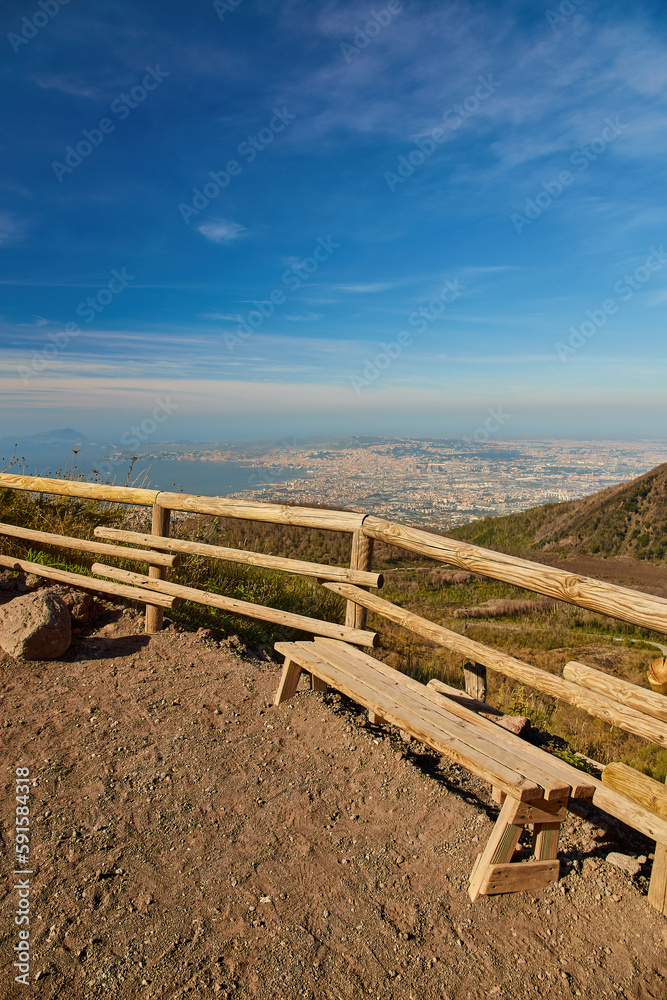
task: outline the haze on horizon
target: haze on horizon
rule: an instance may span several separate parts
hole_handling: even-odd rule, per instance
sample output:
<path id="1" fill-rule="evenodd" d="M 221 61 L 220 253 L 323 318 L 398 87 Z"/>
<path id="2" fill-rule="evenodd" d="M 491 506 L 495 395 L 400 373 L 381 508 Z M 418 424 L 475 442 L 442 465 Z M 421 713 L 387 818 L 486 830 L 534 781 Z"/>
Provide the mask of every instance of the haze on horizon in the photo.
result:
<path id="1" fill-rule="evenodd" d="M 187 5 L 175 2 L 106 5 L 8 2 L 3 6 L 4 164 L 2 209 L 3 303 L 0 329 L 1 437 L 73 426 L 92 438 L 115 439 L 162 407 L 152 441 L 230 441 L 318 435 L 470 437 L 490 412 L 505 414 L 497 438 L 664 439 L 664 308 L 667 301 L 664 178 L 665 11 L 658 2 L 594 4 L 593 0 L 543 6 L 521 2 L 325 2 L 245 0 Z"/>

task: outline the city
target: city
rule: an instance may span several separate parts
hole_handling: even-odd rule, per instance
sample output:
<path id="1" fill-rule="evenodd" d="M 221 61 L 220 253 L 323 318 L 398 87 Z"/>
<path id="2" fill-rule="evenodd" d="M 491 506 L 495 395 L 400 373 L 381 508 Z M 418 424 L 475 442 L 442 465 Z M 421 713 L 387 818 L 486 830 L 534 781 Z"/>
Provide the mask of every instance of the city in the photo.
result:
<path id="1" fill-rule="evenodd" d="M 228 445 L 167 445 L 141 455 L 142 462 L 148 458 L 184 461 L 248 463 L 248 488 L 231 494 L 235 498 L 278 502 L 320 504 L 344 507 L 440 528 L 454 527 L 482 517 L 508 514 L 541 504 L 576 499 L 634 477 L 667 460 L 667 443 L 656 441 L 586 441 L 474 442 L 452 439 L 427 440 L 369 437 L 354 437 L 338 440 L 265 442 Z"/>

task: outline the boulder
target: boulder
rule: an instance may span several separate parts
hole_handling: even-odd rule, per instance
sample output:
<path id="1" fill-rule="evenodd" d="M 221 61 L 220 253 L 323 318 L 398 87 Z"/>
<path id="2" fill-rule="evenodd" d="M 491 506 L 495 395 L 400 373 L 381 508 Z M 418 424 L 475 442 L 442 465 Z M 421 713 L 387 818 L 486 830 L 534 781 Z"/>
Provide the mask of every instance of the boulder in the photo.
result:
<path id="1" fill-rule="evenodd" d="M 67 585 L 57 584 L 49 587 L 50 592 L 61 598 L 69 610 L 72 619 L 76 619 L 78 623 L 87 623 L 95 619 L 97 615 L 97 608 L 90 593 Z"/>
<path id="2" fill-rule="evenodd" d="M 28 660 L 49 660 L 58 658 L 69 648 L 71 641 L 71 620 L 69 611 L 63 600 L 49 590 L 42 590 L 17 597 L 0 608 L 0 644 L 5 652 L 16 658 Z"/>

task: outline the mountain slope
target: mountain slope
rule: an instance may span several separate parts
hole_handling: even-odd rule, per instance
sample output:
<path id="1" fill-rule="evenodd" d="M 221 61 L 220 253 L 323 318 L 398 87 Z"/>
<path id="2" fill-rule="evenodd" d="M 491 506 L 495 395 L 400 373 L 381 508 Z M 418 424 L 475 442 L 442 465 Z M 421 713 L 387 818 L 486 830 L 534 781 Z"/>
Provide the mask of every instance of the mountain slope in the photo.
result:
<path id="1" fill-rule="evenodd" d="M 89 440 L 85 434 L 70 428 L 53 430 L 30 435 L 10 435 L 0 438 L 0 448 L 13 448 L 16 443 L 19 447 L 33 446 L 42 446 L 56 444 L 76 445 Z"/>
<path id="2" fill-rule="evenodd" d="M 482 519 L 448 532 L 456 538 L 522 555 L 546 552 L 565 558 L 579 555 L 622 556 L 657 562 L 667 561 L 667 462 L 632 480 L 610 487 L 583 499 L 554 504 L 548 504 L 508 516 Z"/>

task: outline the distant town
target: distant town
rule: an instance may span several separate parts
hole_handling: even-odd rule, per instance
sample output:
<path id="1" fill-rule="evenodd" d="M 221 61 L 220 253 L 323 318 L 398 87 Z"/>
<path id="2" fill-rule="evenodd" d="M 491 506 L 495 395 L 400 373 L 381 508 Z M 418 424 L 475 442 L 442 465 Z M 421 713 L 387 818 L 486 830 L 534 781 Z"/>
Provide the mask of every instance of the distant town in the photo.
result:
<path id="1" fill-rule="evenodd" d="M 508 514 L 541 504 L 579 498 L 634 477 L 667 460 L 667 441 L 569 441 L 559 440 L 492 442 L 477 442 L 466 440 L 353 437 L 336 440 L 265 442 L 245 444 L 167 444 L 141 454 L 142 461 L 148 458 L 182 461 L 247 463 L 249 469 L 263 468 L 263 473 L 248 473 L 248 488 L 230 495 L 236 498 L 289 503 L 315 503 L 338 506 L 441 528 L 453 527 L 482 517 Z"/>

